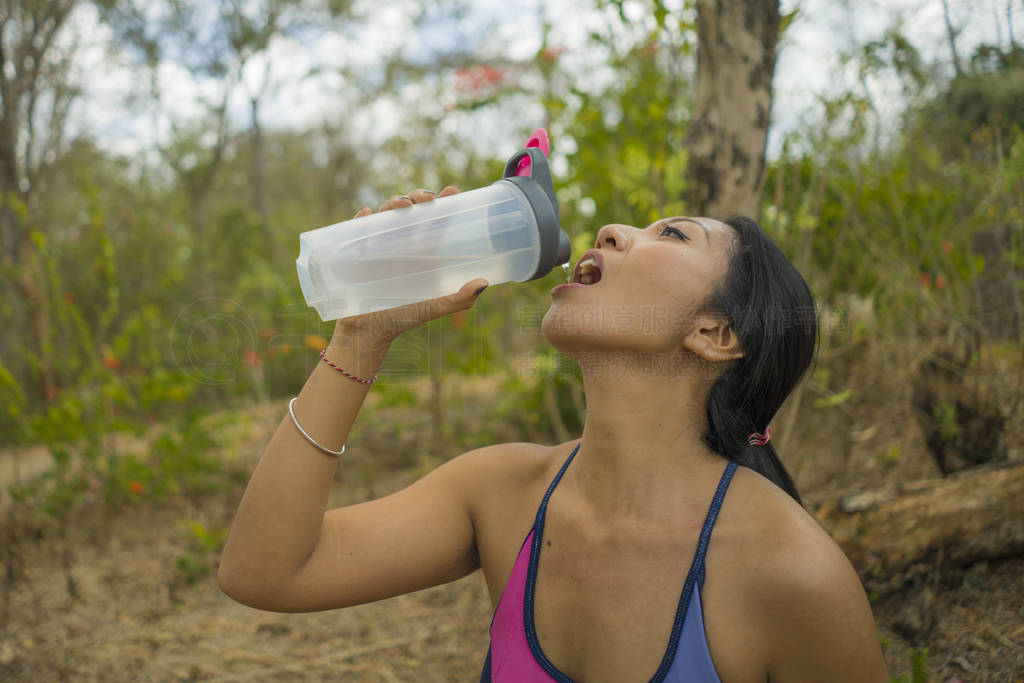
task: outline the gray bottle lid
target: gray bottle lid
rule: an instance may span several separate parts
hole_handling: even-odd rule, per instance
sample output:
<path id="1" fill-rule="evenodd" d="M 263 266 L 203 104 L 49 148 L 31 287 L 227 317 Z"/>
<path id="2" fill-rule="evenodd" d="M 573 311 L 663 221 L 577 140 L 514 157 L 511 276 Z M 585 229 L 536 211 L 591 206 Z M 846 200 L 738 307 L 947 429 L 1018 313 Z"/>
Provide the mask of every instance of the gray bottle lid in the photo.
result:
<path id="1" fill-rule="evenodd" d="M 508 182 L 513 184 L 523 192 L 535 215 L 540 235 L 540 256 L 536 270 L 526 281 L 533 280 L 547 275 L 553 268 L 570 260 L 571 244 L 567 233 L 560 228 L 560 218 L 559 209 L 547 160 L 543 152 L 535 147 L 529 147 L 518 152 L 507 161 L 501 182 Z M 517 176 L 519 162 L 527 155 L 530 159 L 530 171 L 528 176 Z"/>

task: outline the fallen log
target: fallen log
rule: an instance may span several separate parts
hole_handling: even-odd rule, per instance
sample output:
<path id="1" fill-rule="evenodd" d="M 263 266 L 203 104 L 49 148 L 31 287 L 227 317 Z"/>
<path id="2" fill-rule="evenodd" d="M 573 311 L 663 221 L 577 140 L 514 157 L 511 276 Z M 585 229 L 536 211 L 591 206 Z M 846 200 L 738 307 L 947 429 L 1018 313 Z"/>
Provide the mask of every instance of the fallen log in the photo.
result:
<path id="1" fill-rule="evenodd" d="M 961 567 L 978 561 L 1024 554 L 1024 463 L 1010 465 L 977 467 L 948 477 L 897 484 L 824 502 L 816 508 L 815 515 L 825 529 L 846 553 L 873 598 L 896 590 L 916 575 L 936 567 Z"/>

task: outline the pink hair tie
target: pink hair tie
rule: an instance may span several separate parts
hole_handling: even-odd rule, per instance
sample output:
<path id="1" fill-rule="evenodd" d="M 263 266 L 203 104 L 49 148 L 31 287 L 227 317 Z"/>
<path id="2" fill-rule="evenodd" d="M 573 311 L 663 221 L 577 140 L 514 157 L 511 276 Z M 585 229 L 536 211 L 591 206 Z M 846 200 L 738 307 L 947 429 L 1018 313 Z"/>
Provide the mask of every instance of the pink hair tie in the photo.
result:
<path id="1" fill-rule="evenodd" d="M 769 443 L 771 439 L 771 428 L 769 425 L 763 434 L 755 432 L 748 436 L 748 445 L 753 446 L 763 446 Z"/>

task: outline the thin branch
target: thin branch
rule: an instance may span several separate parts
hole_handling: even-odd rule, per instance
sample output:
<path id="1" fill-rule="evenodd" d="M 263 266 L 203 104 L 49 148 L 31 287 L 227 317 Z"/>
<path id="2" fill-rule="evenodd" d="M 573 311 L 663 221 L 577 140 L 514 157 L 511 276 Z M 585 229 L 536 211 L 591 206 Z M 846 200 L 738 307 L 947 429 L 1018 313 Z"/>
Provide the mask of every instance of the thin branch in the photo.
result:
<path id="1" fill-rule="evenodd" d="M 24 142 L 24 147 L 22 156 L 23 160 L 23 167 L 22 172 L 25 180 L 30 188 L 34 182 L 33 159 L 33 149 L 35 142 L 35 127 L 34 123 L 36 103 L 38 95 L 38 91 L 35 78 L 30 81 L 31 85 L 29 91 L 25 114 L 26 135 Z"/>
<path id="2" fill-rule="evenodd" d="M 1011 0 L 1008 0 L 1006 8 L 1007 20 L 1007 27 L 1009 40 L 1011 49 L 1015 49 L 1017 46 L 1015 39 L 1013 27 L 1013 13 Z M 1022 1 L 1022 6 L 1024 6 L 1024 1 Z"/>
<path id="3" fill-rule="evenodd" d="M 1001 49 L 1003 44 L 1001 24 L 1000 20 L 998 4 L 998 0 L 992 0 L 992 9 L 994 21 L 994 25 L 996 30 L 996 43 Z"/>
<path id="4" fill-rule="evenodd" d="M 954 68 L 958 77 L 963 75 L 962 69 L 959 58 L 956 45 L 956 37 L 957 31 L 953 29 L 948 2 L 947 0 L 942 0 L 946 28 L 951 51 Z"/>

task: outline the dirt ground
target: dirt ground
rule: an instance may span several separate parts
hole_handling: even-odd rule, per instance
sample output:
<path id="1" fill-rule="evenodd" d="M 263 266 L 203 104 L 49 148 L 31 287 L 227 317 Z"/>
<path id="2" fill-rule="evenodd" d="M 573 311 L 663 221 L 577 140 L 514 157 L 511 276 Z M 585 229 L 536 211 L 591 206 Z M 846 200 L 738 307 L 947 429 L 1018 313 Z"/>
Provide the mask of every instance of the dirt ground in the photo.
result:
<path id="1" fill-rule="evenodd" d="M 479 576 L 438 588 L 348 610 L 298 615 L 265 613 L 236 604 L 220 592 L 213 572 L 186 587 L 174 568 L 175 558 L 186 549 L 178 520 L 185 518 L 222 516 L 215 504 L 204 510 L 173 504 L 149 505 L 109 520 L 82 519 L 73 534 L 71 571 L 78 597 L 70 598 L 60 560 L 50 543 L 39 543 L 27 553 L 28 579 L 20 583 L 9 608 L 14 619 L 0 646 L 0 679 L 34 681 L 79 680 L 116 681 L 233 681 L 278 680 L 441 681 L 468 680 L 478 673 L 487 646 L 486 625 L 489 619 L 485 586 Z"/>
<path id="2" fill-rule="evenodd" d="M 226 491 L 197 498 L 150 501 L 114 512 L 96 506 L 77 515 L 63 539 L 52 525 L 32 521 L 17 531 L 20 574 L 6 598 L 8 614 L 0 618 L 0 680 L 151 681 L 201 680 L 206 681 L 477 681 L 486 651 L 490 606 L 480 573 L 444 586 L 348 610 L 298 615 L 265 613 L 238 605 L 218 591 L 214 569 L 188 584 L 175 563 L 182 554 L 194 551 L 182 520 L 197 520 L 210 528 L 227 528 L 244 484 L 244 477 Z M 927 670 L 931 681 L 1024 681 L 1024 557 L 952 569 L 937 567 L 927 579 L 873 604 L 892 677 L 910 674 L 912 649 L 928 647 Z M 922 462 L 891 463 L 874 455 L 892 438 L 914 439 L 908 434 L 879 435 L 870 449 L 861 438 L 840 464 L 825 459 L 799 476 L 814 498 L 839 485 L 829 467 L 849 469 L 851 459 L 868 480 L 928 472 Z M 335 481 L 331 506 L 386 494 L 415 480 L 423 467 L 395 467 L 360 477 L 371 455 L 355 453 Z M 286 411 L 284 401 L 254 408 L 242 448 L 242 471 L 249 470 Z"/>

